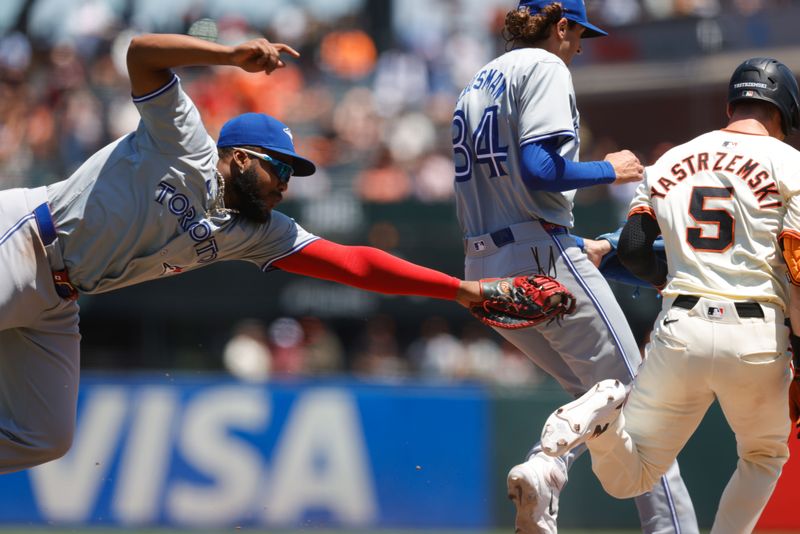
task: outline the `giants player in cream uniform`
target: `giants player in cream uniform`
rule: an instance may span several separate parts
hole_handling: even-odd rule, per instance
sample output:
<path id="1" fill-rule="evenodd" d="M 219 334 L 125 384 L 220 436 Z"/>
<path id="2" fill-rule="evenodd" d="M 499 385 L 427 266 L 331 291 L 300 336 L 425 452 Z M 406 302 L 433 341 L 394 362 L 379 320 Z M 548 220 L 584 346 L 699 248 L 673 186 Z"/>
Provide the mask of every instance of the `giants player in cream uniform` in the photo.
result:
<path id="1" fill-rule="evenodd" d="M 573 225 L 572 205 L 575 189 L 603 183 L 622 183 L 641 179 L 643 167 L 629 150 L 607 155 L 606 161 L 579 162 L 579 117 L 568 64 L 580 49 L 581 38 L 602 36 L 606 33 L 588 22 L 582 0 L 569 0 L 554 4 L 549 0 L 524 1 L 507 16 L 505 29 L 516 47 L 484 66 L 461 93 L 453 117 L 453 141 L 458 219 L 465 238 L 467 280 L 541 272 L 555 277 L 576 296 L 577 312 L 558 323 L 499 332 L 576 397 L 602 378 L 614 378 L 630 384 L 641 361 L 638 347 L 610 288 L 578 242 L 568 231 Z M 553 461 L 535 445 L 526 461 L 512 468 L 508 476 L 508 494 L 516 508 L 517 533 L 555 533 L 559 493 L 567 480 L 567 472 L 576 452 Z M 643 530 L 648 533 L 697 533 L 697 526 L 691 501 L 675 464 L 666 477 L 651 484 L 650 492 L 636 499 Z"/>
<path id="2" fill-rule="evenodd" d="M 662 288 L 663 302 L 643 364 L 619 417 L 625 389 L 610 381 L 602 382 L 580 399 L 561 408 L 548 419 L 541 439 L 546 453 L 557 455 L 585 440 L 591 452 L 594 471 L 609 493 L 621 498 L 642 494 L 667 470 L 716 398 L 736 436 L 739 463 L 721 498 L 712 533 L 735 534 L 751 532 L 769 498 L 788 456 L 787 439 L 791 428 L 786 395 L 791 377 L 788 351 L 790 329 L 784 324 L 789 311 L 794 324 L 800 324 L 796 286 L 787 284 L 787 257 L 791 280 L 800 284 L 800 197 L 800 153 L 781 141 L 787 133 L 799 128 L 798 86 L 791 70 L 772 58 L 753 58 L 738 66 L 729 85 L 729 124 L 725 129 L 706 133 L 665 153 L 648 171 L 631 204 L 629 218 L 620 237 L 618 253 L 623 264 L 637 276 Z M 651 245 L 660 232 L 663 236 L 668 264 L 656 260 Z"/>

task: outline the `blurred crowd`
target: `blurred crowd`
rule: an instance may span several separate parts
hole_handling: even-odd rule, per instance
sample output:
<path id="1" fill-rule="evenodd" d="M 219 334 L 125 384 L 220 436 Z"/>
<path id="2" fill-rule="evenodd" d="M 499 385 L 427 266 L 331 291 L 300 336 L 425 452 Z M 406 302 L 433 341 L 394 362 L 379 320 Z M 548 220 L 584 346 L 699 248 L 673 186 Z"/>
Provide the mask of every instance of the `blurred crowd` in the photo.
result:
<path id="1" fill-rule="evenodd" d="M 685 17 L 715 17 L 725 12 L 732 15 L 739 15 L 747 17 L 754 16 L 768 8 L 784 6 L 792 4 L 792 0 L 599 0 L 592 5 L 597 16 L 607 25 L 612 27 L 636 23 Z"/>
<path id="2" fill-rule="evenodd" d="M 364 202 L 391 203 L 412 199 L 427 202 L 448 201 L 452 195 L 450 124 L 455 97 L 480 66 L 505 48 L 499 36 L 506 11 L 516 2 L 463 0 L 380 2 L 338 0 L 343 7 L 333 16 L 303 6 L 314 2 L 266 2 L 258 13 L 241 10 L 212 19 L 203 17 L 220 7 L 214 1 L 188 3 L 181 18 L 167 26 L 131 9 L 119 11 L 107 0 L 79 0 L 60 16 L 63 23 L 44 36 L 29 29 L 37 20 L 36 1 L 23 2 L 30 8 L 17 15 L 0 38 L 0 186 L 40 185 L 65 178 L 95 150 L 135 128 L 138 116 L 130 100 L 124 57 L 130 36 L 141 31 L 181 31 L 232 44 L 258 36 L 289 43 L 301 51 L 302 57 L 274 76 L 255 76 L 230 68 L 183 69 L 183 85 L 201 110 L 209 134 L 216 136 L 222 123 L 238 113 L 253 111 L 271 113 L 295 129 L 299 150 L 318 163 L 321 170 L 314 179 L 294 182 L 289 199 L 323 198 L 332 191 L 345 191 Z M 597 0 L 588 4 L 599 25 L 615 25 L 682 16 L 713 16 L 725 10 L 749 15 L 793 0 Z"/>
<path id="3" fill-rule="evenodd" d="M 230 15 L 216 20 L 195 18 L 195 12 L 188 13 L 182 27 L 173 29 L 230 44 L 265 35 L 272 40 L 290 43 L 303 56 L 272 76 L 256 76 L 226 67 L 181 70 L 184 87 L 201 111 L 207 130 L 215 138 L 222 124 L 232 116 L 251 111 L 271 114 L 293 127 L 298 150 L 316 162 L 320 171 L 313 179 L 294 182 L 289 197 L 293 200 L 323 198 L 332 191 L 344 191 L 365 202 L 388 203 L 412 199 L 435 202 L 448 200 L 452 194 L 449 123 L 457 87 L 465 83 L 464 76 L 489 57 L 490 51 L 477 42 L 467 44 L 476 50 L 474 61 L 466 65 L 456 36 L 450 52 L 426 58 L 402 46 L 391 46 L 379 53 L 375 39 L 365 31 L 356 12 L 325 22 L 296 7 L 278 11 L 266 27 L 254 27 L 245 15 Z M 130 27 L 101 1 L 87 1 L 70 17 L 72 33 L 52 43 L 13 29 L 0 38 L 0 186 L 41 185 L 65 178 L 102 145 L 135 129 L 139 116 L 130 100 L 124 55 L 133 32 L 151 29 Z"/>
<path id="4" fill-rule="evenodd" d="M 97 149 L 136 128 L 139 116 L 131 101 L 125 62 L 126 47 L 134 33 L 153 31 L 185 32 L 231 45 L 259 36 L 294 46 L 303 55 L 272 76 L 251 75 L 229 67 L 184 69 L 179 72 L 185 89 L 200 109 L 207 131 L 215 138 L 226 119 L 243 112 L 264 112 L 291 125 L 298 151 L 319 164 L 316 177 L 292 181 L 287 203 L 314 206 L 300 222 L 312 232 L 329 233 L 349 230 L 340 220 L 352 213 L 351 204 L 390 204 L 411 201 L 452 206 L 451 118 L 456 96 L 480 66 L 505 49 L 500 35 L 505 13 L 516 5 L 516 0 L 344 0 L 288 2 L 273 0 L 236 11 L 236 2 L 188 1 L 180 17 L 156 18 L 135 10 L 148 2 L 93 0 L 60 2 L 65 8 L 48 27 L 37 0 L 15 0 L 0 10 L 0 70 L 0 188 L 38 186 L 64 179 Z M 387 378 L 414 376 L 443 380 L 470 379 L 507 384 L 531 384 L 542 378 L 522 355 L 493 332 L 474 323 L 459 328 L 436 316 L 425 319 L 416 332 L 399 334 L 392 318 L 382 315 L 369 319 L 347 348 L 334 328 L 319 319 L 282 317 L 271 321 L 249 320 L 238 325 L 224 351 L 225 366 L 234 375 L 249 379 L 346 373 Z M 681 17 L 712 17 L 724 11 L 749 16 L 793 0 L 590 0 L 590 17 L 602 26 L 614 27 Z M 623 218 L 631 189 L 598 187 L 580 194 L 577 202 L 611 202 L 614 220 Z M 591 124 L 583 123 L 583 159 L 598 159 L 619 148 L 611 138 L 593 139 Z M 397 228 L 384 228 L 370 243 L 381 247 L 379 236 L 398 234 Z M 669 146 L 658 144 L 646 157 L 650 162 Z M 590 51 L 580 61 L 594 61 Z"/>
<path id="5" fill-rule="evenodd" d="M 469 380 L 508 386 L 537 384 L 543 378 L 521 352 L 478 322 L 468 323 L 457 333 L 446 318 L 434 315 L 424 319 L 416 335 L 400 336 L 392 316 L 380 314 L 370 318 L 350 346 L 346 347 L 334 328 L 315 317 L 280 317 L 268 323 L 257 319 L 247 319 L 237 324 L 223 350 L 224 367 L 233 375 L 245 381 L 261 381 L 308 377 L 349 375 L 364 379 L 397 381 L 411 377 L 440 382 Z"/>

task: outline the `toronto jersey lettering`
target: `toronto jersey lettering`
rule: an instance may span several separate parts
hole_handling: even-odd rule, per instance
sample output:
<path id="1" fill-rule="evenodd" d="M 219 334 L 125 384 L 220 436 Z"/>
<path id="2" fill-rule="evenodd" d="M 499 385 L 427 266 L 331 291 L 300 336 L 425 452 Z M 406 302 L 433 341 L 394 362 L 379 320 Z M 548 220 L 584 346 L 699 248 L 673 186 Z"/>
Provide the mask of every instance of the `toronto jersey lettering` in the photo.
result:
<path id="1" fill-rule="evenodd" d="M 164 276 L 184 272 L 214 261 L 240 259 L 254 263 L 266 271 L 272 263 L 317 239 L 284 214 L 274 210 L 268 223 L 258 225 L 227 211 L 214 209 L 219 189 L 216 175 L 217 147 L 203 126 L 199 112 L 182 89 L 178 78 L 174 77 L 164 88 L 133 100 L 142 116 L 137 130 L 104 147 L 84 163 L 66 180 L 48 186 L 48 197 L 67 269 L 74 284 L 83 293 L 99 293 Z"/>
<path id="2" fill-rule="evenodd" d="M 482 68 L 460 94 L 455 110 L 452 127 L 455 171 L 455 186 L 458 217 L 464 236 L 475 236 L 501 229 L 511 224 L 540 219 L 569 227 L 573 224 L 572 210 L 574 191 L 562 192 L 531 191 L 521 179 L 520 148 L 528 143 L 550 139 L 558 140 L 558 154 L 567 159 L 577 161 L 579 156 L 579 119 L 571 76 L 563 61 L 550 52 L 535 47 L 511 51 L 495 59 Z"/>
<path id="3" fill-rule="evenodd" d="M 664 238 L 669 270 L 668 284 L 662 293 L 668 296 L 683 293 L 694 293 L 740 300 L 752 299 L 775 302 L 785 308 L 788 301 L 785 287 L 787 279 L 786 267 L 776 238 L 783 230 L 800 230 L 800 153 L 773 137 L 736 133 L 722 130 L 707 133 L 666 153 L 652 166 L 646 169 L 645 179 L 639 186 L 630 207 L 630 213 L 646 213 L 656 218 Z"/>
<path id="4" fill-rule="evenodd" d="M 172 214 L 178 218 L 180 230 L 187 232 L 195 243 L 195 248 L 198 258 L 198 263 L 207 263 L 217 259 L 218 247 L 209 222 L 203 219 L 197 220 L 198 212 L 186 195 L 182 193 L 176 192 L 176 188 L 162 180 L 157 186 L 155 200 L 158 204 L 166 204 Z"/>

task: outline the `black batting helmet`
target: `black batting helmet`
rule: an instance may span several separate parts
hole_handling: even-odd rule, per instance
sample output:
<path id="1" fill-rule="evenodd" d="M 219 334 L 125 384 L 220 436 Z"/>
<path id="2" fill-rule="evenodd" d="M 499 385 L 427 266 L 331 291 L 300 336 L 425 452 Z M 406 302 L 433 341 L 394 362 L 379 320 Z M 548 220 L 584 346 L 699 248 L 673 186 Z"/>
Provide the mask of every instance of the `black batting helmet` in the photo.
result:
<path id="1" fill-rule="evenodd" d="M 773 104 L 779 109 L 782 119 L 782 128 L 785 135 L 800 129 L 800 91 L 795 77 L 792 71 L 777 59 L 760 57 L 748 59 L 737 67 L 730 80 L 728 102 L 731 103 L 747 99 L 762 100 Z"/>

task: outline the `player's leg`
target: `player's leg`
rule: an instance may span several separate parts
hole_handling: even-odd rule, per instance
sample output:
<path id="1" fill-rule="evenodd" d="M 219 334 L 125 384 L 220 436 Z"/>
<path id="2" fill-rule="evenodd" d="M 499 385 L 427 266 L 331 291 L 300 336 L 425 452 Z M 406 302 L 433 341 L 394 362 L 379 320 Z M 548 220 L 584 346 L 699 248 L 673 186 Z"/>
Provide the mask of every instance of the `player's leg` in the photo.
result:
<path id="1" fill-rule="evenodd" d="M 600 380 L 613 378 L 630 384 L 641 363 L 641 355 L 622 311 L 605 279 L 580 250 L 569 246 L 573 239 L 568 236 L 553 236 L 552 243 L 561 252 L 556 263 L 558 279 L 572 291 L 579 303 L 576 315 L 562 320 L 561 331 L 554 330 L 555 322 L 542 331 L 554 349 L 558 351 L 570 367 L 584 382 L 586 390 Z M 655 481 L 654 485 L 635 499 L 644 532 L 680 532 L 684 534 L 698 532 L 694 509 L 687 489 L 676 466 L 664 468 L 665 476 Z"/>
<path id="2" fill-rule="evenodd" d="M 605 378 L 616 378 L 627 384 L 631 382 L 641 360 L 639 350 L 625 317 L 606 281 L 576 246 L 572 237 L 564 234 L 553 236 L 538 227 L 520 237 L 515 231 L 516 241 L 496 251 L 476 253 L 468 248 L 466 279 L 475 279 L 491 276 L 507 276 L 531 272 L 542 272 L 556 277 L 575 294 L 577 301 L 576 312 L 558 323 L 543 324 L 532 328 L 500 332 L 510 341 L 523 351 L 539 366 L 557 379 L 564 389 L 576 396 L 583 393 L 596 382 Z M 647 494 L 636 499 L 644 532 L 697 532 L 696 520 L 688 492 L 676 468 Z M 553 479 L 547 473 L 538 472 L 539 480 Z M 549 494 L 557 496 L 557 490 Z M 517 518 L 521 514 L 517 506 Z"/>
<path id="3" fill-rule="evenodd" d="M 622 338 L 611 336 L 606 322 L 590 298 L 582 298 L 577 302 L 576 311 L 562 322 L 525 329 L 495 329 L 498 333 L 522 351 L 530 360 L 556 380 L 567 393 L 576 398 L 584 393 L 591 382 L 607 372 L 592 363 L 592 355 L 604 364 L 612 357 L 618 362 L 610 372 L 615 376 L 625 377 L 624 383 L 630 382 L 631 369 L 638 366 L 641 360 L 632 335 L 626 323 L 621 328 Z M 487 276 L 501 265 L 510 270 L 501 275 L 516 274 L 520 269 L 513 266 L 524 263 L 529 270 L 535 257 L 551 265 L 552 269 L 547 273 L 558 276 L 562 272 L 561 280 L 567 279 L 574 292 L 584 293 L 583 289 L 569 273 L 568 265 L 559 263 L 556 259 L 558 252 L 550 235 L 543 232 L 539 238 L 519 244 L 513 255 L 508 255 L 499 262 L 485 261 L 480 264 L 481 273 L 475 265 L 471 274 L 476 278 Z M 542 481 L 566 481 L 567 476 L 561 477 L 562 470 L 568 472 L 574 460 L 586 451 L 586 447 L 582 445 L 565 453 L 558 463 L 537 460 L 536 455 L 543 456 L 541 443 L 537 442 L 529 452 L 525 463 L 512 468 L 508 478 L 510 498 L 519 494 L 517 484 L 523 483 L 532 487 L 544 485 Z M 616 321 L 625 320 L 614 299 L 610 311 Z M 554 489 L 555 484 L 550 484 L 555 500 L 562 485 Z M 630 353 L 630 357 L 624 355 L 624 348 Z M 586 277 L 591 275 L 591 269 L 587 269 Z M 581 372 L 580 377 L 571 365 Z M 512 252 L 510 247 L 503 252 Z M 623 347 L 621 351 L 614 347 Z"/>
<path id="4" fill-rule="evenodd" d="M 78 316 L 75 309 L 70 310 L 65 303 L 58 317 L 52 316 L 43 329 L 19 328 L 0 331 L 0 473 L 6 473 L 34 466 L 62 456 L 70 448 L 74 431 L 79 380 L 79 351 Z"/>
<path id="5" fill-rule="evenodd" d="M 640 351 L 626 318 L 607 282 L 582 251 L 573 245 L 571 236 L 550 236 L 550 240 L 546 245 L 538 244 L 533 252 L 539 258 L 553 256 L 554 262 L 549 274 L 553 275 L 573 293 L 576 299 L 576 311 L 558 324 L 554 322 L 540 327 L 540 331 L 550 345 L 581 381 L 580 391 L 572 393 L 582 394 L 599 381 L 606 379 L 616 379 L 628 385 L 632 381 L 641 362 Z"/>
<path id="6" fill-rule="evenodd" d="M 511 468 L 507 477 L 507 488 L 509 499 L 515 504 L 515 531 L 520 533 L 537 532 L 557 532 L 557 518 L 560 492 L 567 482 L 569 469 L 576 458 L 585 451 L 585 446 L 567 452 L 562 458 L 550 458 L 542 452 L 541 445 L 538 441 L 529 452 L 525 461 Z M 564 389 L 574 395 L 578 395 L 583 390 L 580 381 L 559 355 L 549 347 L 547 342 L 536 329 L 509 330 L 497 329 L 500 334 L 517 347 L 532 361 L 557 380 Z"/>
<path id="7" fill-rule="evenodd" d="M 62 455 L 71 442 L 75 420 L 75 409 L 79 378 L 78 306 L 76 302 L 63 300 L 56 293 L 49 263 L 23 190 L 0 191 L 0 269 L 4 274 L 0 279 L 0 367 L 0 474 L 36 465 Z"/>
<path id="8" fill-rule="evenodd" d="M 713 385 L 724 414 L 736 436 L 739 459 L 736 469 L 722 495 L 712 530 L 713 533 L 750 532 L 754 527 L 774 488 L 789 454 L 787 443 L 791 429 L 786 398 L 791 377 L 785 348 L 788 342 L 788 331 L 783 325 L 783 316 L 780 311 L 761 305 L 769 320 L 758 325 L 758 319 L 744 319 L 743 321 L 757 324 L 726 325 L 718 339 L 731 339 L 731 349 L 725 358 L 720 355 Z"/>
<path id="9" fill-rule="evenodd" d="M 650 492 L 634 498 L 643 532 L 648 533 L 655 533 L 698 534 L 699 530 L 692 501 L 684 484 L 677 461 L 673 461 L 666 473 L 655 483 L 659 490 L 655 499 Z M 672 525 L 668 524 L 663 518 L 672 517 Z"/>
<path id="10" fill-rule="evenodd" d="M 515 226 L 515 242 L 495 249 L 487 238 L 479 241 L 487 248 L 477 253 L 468 246 L 465 279 L 472 280 L 488 277 L 501 277 L 535 273 L 542 273 L 555 277 L 576 295 L 576 311 L 559 322 L 544 323 L 530 328 L 512 330 L 496 329 L 499 333 L 523 352 L 538 366 L 554 378 L 567 392 L 576 397 L 582 395 L 595 383 L 606 378 L 615 378 L 625 383 L 630 383 L 641 361 L 638 347 L 623 313 L 605 280 L 577 247 L 572 237 L 565 234 L 556 237 L 549 234 L 537 223 L 530 223 L 519 236 Z"/>
<path id="11" fill-rule="evenodd" d="M 688 334 L 679 339 L 665 336 L 662 325 L 656 325 L 651 343 L 647 347 L 645 360 L 639 371 L 620 417 L 610 425 L 606 432 L 590 439 L 586 442 L 592 456 L 592 467 L 608 493 L 619 498 L 626 498 L 646 493 L 671 467 L 678 454 L 695 430 L 715 397 L 708 384 L 713 362 L 711 358 L 689 353 L 687 346 L 704 347 L 703 337 L 711 335 L 710 329 L 701 328 L 694 332 L 685 313 L 681 323 L 682 332 Z M 659 322 L 663 323 L 664 314 L 659 315 Z"/>
<path id="12" fill-rule="evenodd" d="M 558 453 L 575 443 L 587 443 L 592 454 L 592 467 L 607 492 L 619 498 L 636 497 L 644 532 L 685 532 L 695 528 L 678 519 L 694 512 L 681 507 L 692 501 L 651 499 L 653 484 L 665 490 L 664 498 L 670 499 L 663 480 L 681 479 L 674 459 L 696 427 L 713 399 L 713 394 L 705 383 L 708 371 L 696 365 L 683 347 L 662 346 L 657 331 L 648 350 L 648 356 L 641 368 L 622 414 L 616 417 L 626 393 L 616 380 L 604 380 L 579 399 L 564 406 L 549 417 L 543 432 L 543 442 L 548 453 Z M 661 518 L 673 512 L 678 518 L 673 526 L 665 525 Z"/>
<path id="13" fill-rule="evenodd" d="M 528 359 L 558 382 L 561 387 L 573 397 L 577 397 L 584 393 L 586 389 L 581 378 L 575 373 L 557 351 L 550 347 L 549 341 L 544 334 L 535 328 L 513 329 L 505 329 L 495 328 L 496 332 L 519 349 Z"/>
<path id="14" fill-rule="evenodd" d="M 507 487 L 509 499 L 514 503 L 516 511 L 515 520 L 515 532 L 520 534 L 533 533 L 556 533 L 560 493 L 567 481 L 567 467 L 561 458 L 552 458 L 540 452 L 531 456 L 524 462 L 513 467 L 507 475 Z"/>
<path id="15" fill-rule="evenodd" d="M 556 532 L 559 495 L 567 479 L 567 472 L 574 458 L 584 452 L 585 448 L 568 452 L 564 458 L 552 459 L 542 453 L 540 444 L 536 443 L 529 452 L 525 461 L 511 468 L 507 477 L 507 489 L 509 497 L 515 505 L 515 526 L 517 532 Z M 510 245 L 496 250 L 477 253 L 472 252 L 467 255 L 465 279 L 475 279 L 516 275 L 530 271 L 533 260 L 531 253 L 531 243 L 540 243 L 545 247 L 550 247 L 550 236 L 539 227 L 536 235 L 526 243 Z M 559 354 L 549 346 L 548 341 L 536 327 L 518 330 L 496 329 L 498 333 L 514 345 L 539 367 L 555 379 L 570 395 L 577 396 L 584 392 L 583 383 Z"/>

